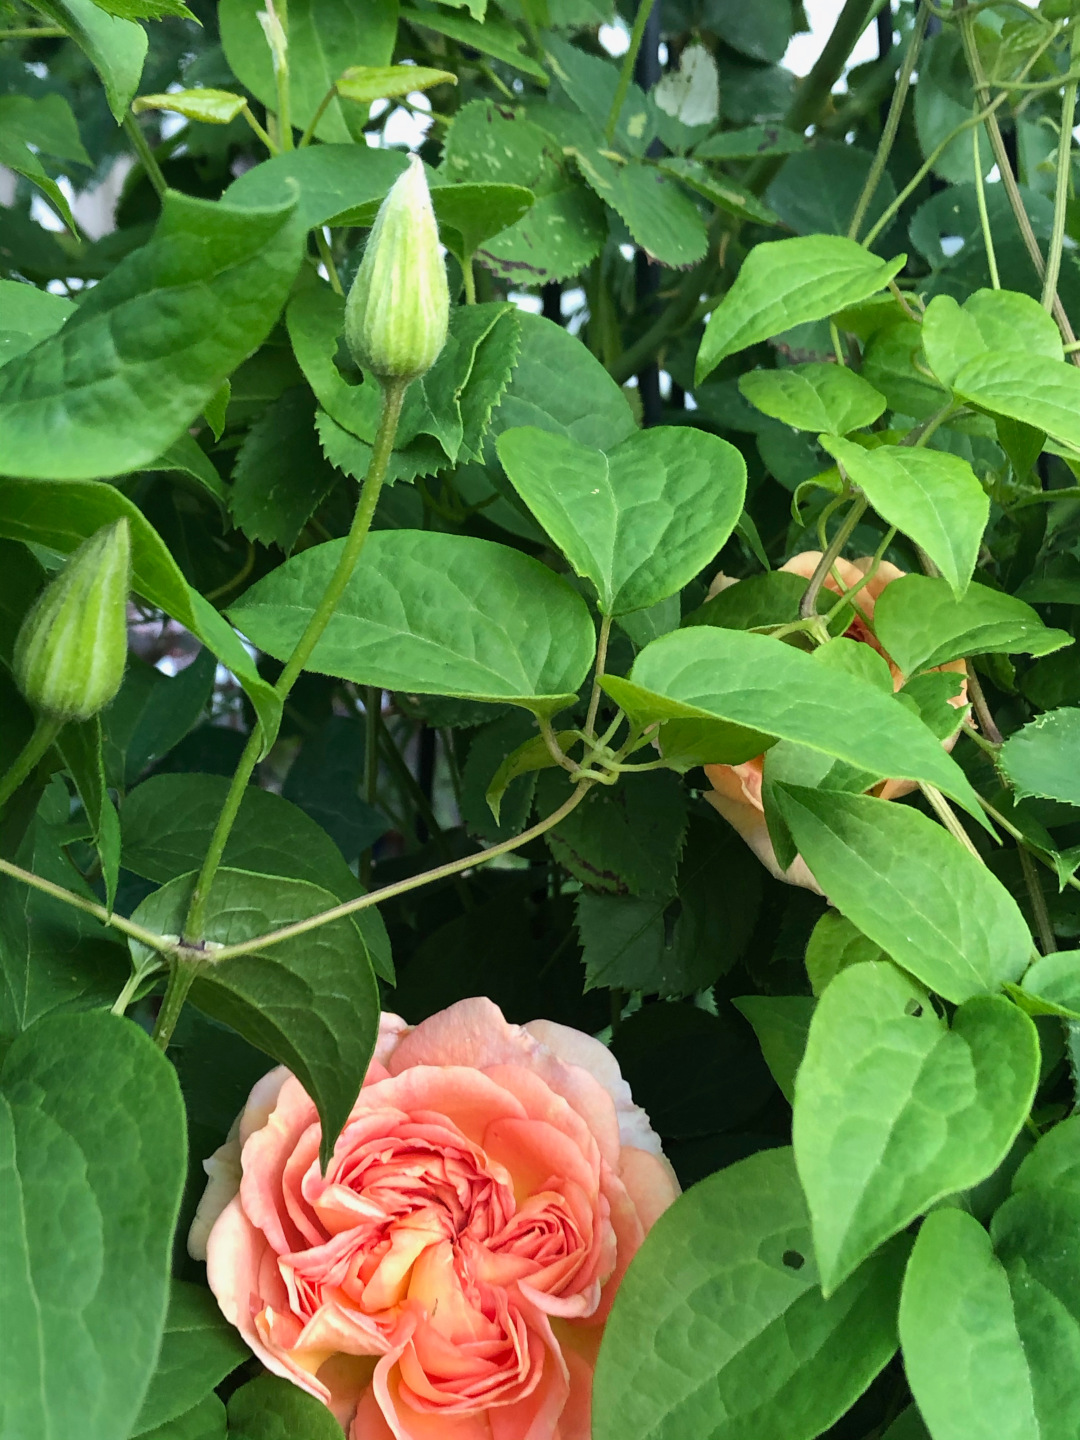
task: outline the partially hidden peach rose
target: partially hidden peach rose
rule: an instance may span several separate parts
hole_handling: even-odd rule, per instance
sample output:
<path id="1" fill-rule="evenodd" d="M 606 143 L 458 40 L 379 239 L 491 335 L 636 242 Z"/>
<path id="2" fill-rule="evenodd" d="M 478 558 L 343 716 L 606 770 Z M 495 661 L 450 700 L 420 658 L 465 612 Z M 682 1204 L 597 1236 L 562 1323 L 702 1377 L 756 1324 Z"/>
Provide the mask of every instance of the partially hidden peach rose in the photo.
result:
<path id="1" fill-rule="evenodd" d="M 266 1367 L 328 1404 L 352 1440 L 589 1440 L 592 1376 L 602 1328 L 621 1278 L 651 1225 L 680 1191 L 645 1113 L 635 1106 L 612 1053 L 587 1035 L 549 1021 L 511 1026 L 491 1001 L 470 998 L 411 1028 L 396 1016 L 383 1015 L 377 1051 L 324 1178 L 317 1163 L 321 1133 L 316 1108 L 295 1077 L 280 1067 L 258 1082 L 227 1143 L 205 1164 L 210 1180 L 189 1235 L 189 1251 L 207 1262 L 208 1279 L 222 1310 Z"/>
<path id="2" fill-rule="evenodd" d="M 765 754 L 738 765 L 705 765 L 705 773 L 714 788 L 703 797 L 734 827 L 774 877 L 819 893 L 823 893 L 805 863 L 799 855 L 786 871 L 780 868 L 768 833 L 761 794 Z M 871 645 L 889 664 L 895 690 L 899 690 L 907 678 L 878 642 L 872 628 L 875 603 L 885 588 L 905 573 L 893 564 L 882 561 L 873 576 L 851 600 L 856 613 L 845 634 L 847 638 Z M 849 561 L 840 558 L 833 563 L 847 591 L 861 581 L 873 563 L 871 556 Z M 823 553 L 810 550 L 793 557 L 780 569 L 810 579 Z M 917 788 L 911 780 L 885 779 L 867 793 L 886 799 L 900 798 Z M 967 706 L 966 683 L 950 703 L 960 711 Z M 965 675 L 965 661 L 957 660 L 937 668 Z M 736 582 L 719 575 L 710 590 L 710 596 Z M 840 595 L 841 588 L 831 572 L 823 586 Z M 951 751 L 956 739 L 955 734 L 943 742 L 944 748 Z"/>

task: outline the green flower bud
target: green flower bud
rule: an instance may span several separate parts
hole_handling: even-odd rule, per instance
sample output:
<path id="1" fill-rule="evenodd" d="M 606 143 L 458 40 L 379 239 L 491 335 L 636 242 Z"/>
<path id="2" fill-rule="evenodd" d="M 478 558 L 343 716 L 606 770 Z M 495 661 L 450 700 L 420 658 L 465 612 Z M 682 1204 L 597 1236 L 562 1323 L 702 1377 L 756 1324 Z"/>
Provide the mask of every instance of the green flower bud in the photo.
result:
<path id="1" fill-rule="evenodd" d="M 446 342 L 449 313 L 449 296 L 444 262 L 439 249 L 438 231 L 421 160 L 414 154 L 407 169 L 390 190 L 378 211 L 361 265 L 348 296 L 345 313 L 345 340 L 358 365 L 382 380 L 412 380 L 429 370 Z"/>
<path id="2" fill-rule="evenodd" d="M 127 652 L 126 605 L 130 584 L 130 543 L 128 521 L 124 518 L 97 531 L 72 554 L 61 573 L 48 585 L 24 619 L 16 639 L 13 664 L 15 678 L 24 695 L 36 709 L 59 721 L 84 720 L 96 715 L 117 693 L 123 677 Z"/>

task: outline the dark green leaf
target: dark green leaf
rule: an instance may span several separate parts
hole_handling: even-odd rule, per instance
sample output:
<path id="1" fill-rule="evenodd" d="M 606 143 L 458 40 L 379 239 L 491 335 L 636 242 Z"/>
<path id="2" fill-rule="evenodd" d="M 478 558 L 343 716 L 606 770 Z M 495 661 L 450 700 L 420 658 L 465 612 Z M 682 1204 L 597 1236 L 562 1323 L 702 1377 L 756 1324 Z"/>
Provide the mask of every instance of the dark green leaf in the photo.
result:
<path id="1" fill-rule="evenodd" d="M 105 770 L 109 783 L 123 790 L 133 785 L 142 773 L 162 758 L 194 727 L 210 703 L 216 667 L 215 656 L 206 648 L 173 679 L 140 660 L 131 659 L 120 691 L 103 716 Z"/>
<path id="2" fill-rule="evenodd" d="M 366 946 L 350 917 L 343 917 L 257 952 L 207 964 L 191 986 L 191 1002 L 294 1071 L 318 1107 L 322 1126 L 321 1156 L 324 1167 L 362 1085 L 378 1034 L 379 995 Z M 204 938 L 219 944 L 240 943 L 334 908 L 338 897 L 309 882 L 230 869 L 219 869 L 209 896 Z M 190 875 L 171 881 L 148 897 L 133 914 L 137 922 L 161 933 L 180 934 L 196 876 Z M 146 962 L 144 946 L 131 942 L 136 966 Z"/>
<path id="3" fill-rule="evenodd" d="M 470 18 L 449 14 L 431 5 L 421 8 L 400 8 L 400 19 L 412 26 L 430 30 L 490 56 L 546 84 L 547 76 L 542 66 L 525 52 L 525 37 L 511 24 L 493 15 L 486 17 L 483 25 Z"/>
<path id="4" fill-rule="evenodd" d="M 295 387 L 271 404 L 245 435 L 237 455 L 228 499 L 234 521 L 250 540 L 290 551 L 307 521 L 331 491 L 337 477 L 334 469 L 324 458 L 315 429 L 315 401 L 307 387 Z"/>
<path id="5" fill-rule="evenodd" d="M 401 152 L 348 143 L 317 145 L 280 154 L 246 171 L 228 189 L 225 196 L 232 207 L 261 210 L 279 204 L 282 196 L 295 185 L 297 191 L 296 212 L 298 224 L 305 229 L 328 224 L 349 224 L 357 208 L 379 203 L 405 168 L 406 158 Z"/>
<path id="6" fill-rule="evenodd" d="M 880 1245 L 943 1197 L 981 1182 L 1005 1158 L 1028 1113 L 1040 1072 L 1038 1036 L 1032 1021 L 1003 997 L 980 996 L 959 1007 L 950 1028 L 939 1018 L 922 988 L 888 962 L 872 962 L 847 968 L 832 981 L 818 1000 L 795 1089 L 793 1139 L 799 1174 L 810 1211 L 817 1259 L 825 1292 L 832 1292 Z"/>
<path id="7" fill-rule="evenodd" d="M 814 1262 L 806 1211 L 789 1149 L 756 1154 L 706 1179 L 677 1201 L 654 1226 L 620 1289 L 604 1335 L 593 1391 L 595 1440 L 685 1440 L 692 1435 L 712 1440 L 808 1440 L 828 1429 L 885 1365 L 895 1350 L 895 1305 L 907 1246 L 900 1240 L 867 1263 L 830 1300 L 823 1299 Z"/>
<path id="8" fill-rule="evenodd" d="M 5 1429 L 13 1436 L 81 1435 L 88 1440 L 119 1440 L 129 1434 L 153 1371 L 166 1311 L 172 1233 L 184 1180 L 185 1134 L 183 1107 L 174 1070 L 145 1034 L 128 1021 L 105 1013 L 45 1018 L 10 1046 L 0 1076 L 0 1184 L 6 1221 L 0 1233 L 4 1338 L 0 1348 L 0 1373 Z"/>
<path id="9" fill-rule="evenodd" d="M 204 1398 L 215 1386 L 248 1357 L 250 1352 L 235 1329 L 224 1317 L 213 1294 L 202 1286 L 173 1279 L 158 1361 L 132 1433 L 137 1436 L 178 1418 Z"/>
<path id="10" fill-rule="evenodd" d="M 117 123 L 121 124 L 139 84 L 149 39 L 142 27 L 125 19 L 113 18 L 91 0 L 37 0 L 36 8 L 68 33 L 97 71 L 104 85 L 109 107 Z"/>
<path id="11" fill-rule="evenodd" d="M 226 1440 L 226 1408 L 214 1393 L 210 1393 L 191 1409 L 156 1428 L 141 1435 L 138 1440 Z"/>
<path id="12" fill-rule="evenodd" d="M 733 1003 L 753 1027 L 763 1054 L 775 1081 L 789 1103 L 793 1103 L 796 1074 L 803 1056 L 816 1002 L 812 997 L 749 995 L 735 999 Z"/>
<path id="13" fill-rule="evenodd" d="M 874 158 L 872 153 L 854 144 L 818 139 L 814 145 L 797 151 L 785 161 L 765 193 L 765 197 L 783 223 L 796 234 L 808 236 L 820 232 L 846 236 L 863 187 L 867 182 Z M 896 197 L 896 188 L 887 169 L 878 179 L 862 227 L 868 229 Z"/>
<path id="14" fill-rule="evenodd" d="M 98 853 L 106 894 L 106 905 L 111 911 L 115 898 L 119 867 L 121 842 L 119 817 L 107 789 L 103 755 L 101 716 L 95 716 L 91 721 L 66 724 L 57 741 L 57 747 L 74 780 L 91 828 L 93 840 Z"/>
<path id="15" fill-rule="evenodd" d="M 727 585 L 698 609 L 692 612 L 683 622 L 686 626 L 709 625 L 742 630 L 784 624 L 798 619 L 799 604 L 808 582 L 804 577 L 783 571 L 775 571 L 760 575 L 754 575 L 736 584 Z"/>
<path id="16" fill-rule="evenodd" d="M 265 1374 L 234 1392 L 228 1404 L 229 1440 L 340 1440 L 341 1427 L 327 1407 L 289 1382 L 271 1374 Z"/>
<path id="17" fill-rule="evenodd" d="M 597 146 L 575 148 L 573 153 L 584 178 L 596 194 L 621 216 L 635 241 L 656 261 L 669 267 L 686 267 L 701 259 L 707 245 L 705 225 L 697 206 L 675 182 L 650 165 L 634 160 L 619 164 L 609 158 L 600 141 Z"/>

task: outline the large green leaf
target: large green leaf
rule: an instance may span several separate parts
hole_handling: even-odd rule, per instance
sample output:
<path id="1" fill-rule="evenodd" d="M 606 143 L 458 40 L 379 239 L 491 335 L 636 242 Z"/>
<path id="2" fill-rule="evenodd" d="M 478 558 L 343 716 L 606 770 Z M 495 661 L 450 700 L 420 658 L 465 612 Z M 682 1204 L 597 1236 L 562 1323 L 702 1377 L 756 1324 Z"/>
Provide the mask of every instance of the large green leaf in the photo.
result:
<path id="1" fill-rule="evenodd" d="M 4 365 L 54 333 L 61 327 L 76 308 L 72 301 L 22 282 L 0 279 L 0 365 Z"/>
<path id="2" fill-rule="evenodd" d="M 739 388 L 744 397 L 765 414 L 795 428 L 840 435 L 871 425 L 884 411 L 887 403 L 884 397 L 859 375 L 847 368 L 823 362 L 810 363 L 770 370 L 761 369 L 748 372 L 739 378 Z"/>
<path id="3" fill-rule="evenodd" d="M 967 781 L 924 725 L 899 702 L 868 681 L 819 664 L 811 656 L 764 635 L 700 625 L 666 635 L 644 647 L 626 680 L 607 675 L 603 686 L 634 719 L 644 724 L 675 719 L 719 721 L 780 739 L 792 740 L 876 775 L 930 781 L 977 815 L 982 813 Z"/>
<path id="4" fill-rule="evenodd" d="M 888 1361 L 896 1347 L 894 1313 L 907 1243 L 899 1241 L 871 1260 L 828 1300 L 821 1295 L 805 1205 L 789 1149 L 763 1151 L 712 1175 L 679 1199 L 654 1226 L 621 1286 L 605 1330 L 593 1388 L 593 1434 L 596 1440 L 807 1440 L 832 1426 Z"/>
<path id="5" fill-rule="evenodd" d="M 879 642 L 906 676 L 962 657 L 988 653 L 1046 655 L 1073 642 L 1069 632 L 1047 628 L 1035 610 L 1021 600 L 972 582 L 961 599 L 956 598 L 946 580 L 909 574 L 885 587 L 875 606 L 874 623 Z"/>
<path id="6" fill-rule="evenodd" d="M 90 481 L 49 484 L 38 481 L 0 479 L 0 534 L 10 538 L 44 545 L 68 555 L 99 528 L 122 517 L 128 520 L 131 537 L 133 589 L 152 605 L 165 611 L 197 636 L 235 674 L 254 705 L 263 729 L 264 754 L 273 742 L 280 720 L 281 702 L 270 685 L 260 677 L 255 664 L 235 632 L 210 603 L 188 585 L 167 547 L 139 509 L 114 486 Z"/>
<path id="7" fill-rule="evenodd" d="M 0 1387 L 5 1435 L 48 1439 L 76 1434 L 88 1440 L 127 1440 L 155 1366 L 166 1310 L 172 1236 L 186 1171 L 184 1107 L 174 1070 L 137 1025 L 105 1013 L 44 1018 L 10 1046 L 0 1075 L 0 1305 L 4 1318 L 0 1348 Z"/>
<path id="8" fill-rule="evenodd" d="M 211 1392 L 205 1396 L 194 1406 L 173 1419 L 140 1436 L 138 1440 L 226 1440 L 226 1430 L 227 1420 L 225 1407 L 215 1393 Z"/>
<path id="9" fill-rule="evenodd" d="M 199 868 L 230 786 L 227 777 L 185 773 L 152 776 L 129 793 L 124 803 L 123 864 L 135 873 L 161 885 Z M 246 791 L 222 858 L 227 867 L 307 881 L 330 891 L 340 902 L 355 898 L 365 892 L 328 833 L 296 805 L 274 793 L 251 785 Z M 353 917 L 367 945 L 377 974 L 392 984 L 394 977 L 388 936 L 379 912 L 372 907 Z"/>
<path id="10" fill-rule="evenodd" d="M 712 313 L 705 330 L 696 362 L 695 380 L 699 385 L 726 356 L 806 322 L 824 318 L 881 290 L 905 263 L 904 255 L 886 263 L 852 241 L 840 236 L 816 235 L 765 243 L 754 247 L 743 264 L 730 290 Z"/>
<path id="11" fill-rule="evenodd" d="M 497 452 L 513 485 L 578 574 L 595 584 L 602 614 L 619 615 L 649 607 L 681 589 L 721 550 L 742 512 L 746 480 L 745 464 L 739 452 L 725 441 L 689 427 L 658 427 L 637 433 L 607 454 L 537 428 L 514 429 L 499 437 Z"/>
<path id="12" fill-rule="evenodd" d="M 226 190 L 227 203 L 237 208 L 261 209 L 275 206 L 294 184 L 297 190 L 296 211 L 298 223 L 305 229 L 322 225 L 351 223 L 353 211 L 374 201 L 376 206 L 405 168 L 408 160 L 399 152 L 349 143 L 312 146 L 279 154 L 246 171 Z"/>
<path id="13" fill-rule="evenodd" d="M 110 109 L 117 123 L 121 124 L 138 87 L 148 46 L 148 37 L 143 27 L 128 20 L 109 15 L 91 0 L 37 0 L 36 8 L 62 27 L 83 51 L 101 77 Z"/>
<path id="14" fill-rule="evenodd" d="M 1067 804 L 1080 805 L 1080 708 L 1064 707 L 1037 717 L 1009 738 L 1000 752 L 999 763 L 1019 798 L 1034 796 L 1057 800 Z"/>
<path id="15" fill-rule="evenodd" d="M 113 476 L 153 462 L 201 412 L 229 373 L 261 344 L 274 323 L 300 264 L 302 231 L 294 221 L 292 204 L 266 211 L 243 210 L 170 192 L 151 242 L 122 261 L 88 295 L 60 330 L 0 370 L 0 472 L 30 478 L 81 480 Z"/>
<path id="16" fill-rule="evenodd" d="M 1080 1423 L 1080 1393 L 1070 1380 L 1080 1362 L 1080 1196 L 1036 1188 L 1009 1199 L 993 1219 L 992 1238 L 970 1214 L 947 1208 L 928 1217 L 921 1229 L 905 1277 L 899 1317 L 905 1367 L 912 1390 L 936 1440 L 1072 1440 Z"/>
<path id="17" fill-rule="evenodd" d="M 670 267 L 687 267 L 702 258 L 707 244 L 705 225 L 697 206 L 676 183 L 653 166 L 636 160 L 620 163 L 612 161 L 600 142 L 600 146 L 575 149 L 574 154 L 582 174 L 594 192 L 621 216 L 635 241 L 655 260 Z"/>
<path id="18" fill-rule="evenodd" d="M 263 1374 L 234 1392 L 228 1401 L 229 1440 L 340 1440 L 341 1426 L 327 1407 L 288 1381 L 271 1374 Z"/>
<path id="19" fill-rule="evenodd" d="M 880 516 L 919 544 L 936 564 L 958 598 L 962 598 L 974 570 L 989 512 L 989 499 L 971 466 L 958 456 L 941 451 L 897 445 L 883 445 L 870 450 L 835 435 L 821 436 L 822 446 L 842 464 L 853 482 L 861 489 Z"/>
<path id="20" fill-rule="evenodd" d="M 343 917 L 260 951 L 208 964 L 200 972 L 191 989 L 191 1001 L 210 1016 L 231 1026 L 251 1043 L 292 1069 L 317 1105 L 322 1123 L 322 1158 L 325 1165 L 362 1084 L 378 1033 L 379 993 L 365 944 L 349 917 Z M 338 897 L 310 882 L 219 868 L 208 900 L 205 939 L 220 944 L 241 943 L 333 908 Z M 196 877 L 190 874 L 171 881 L 147 897 L 133 914 L 138 923 L 164 934 L 180 934 Z M 135 965 L 144 966 L 150 957 L 143 945 L 131 942 Z"/>
<path id="21" fill-rule="evenodd" d="M 979 996 L 958 1008 L 950 1027 L 938 1017 L 923 989 L 888 962 L 869 962 L 848 968 L 835 977 L 818 1000 L 795 1086 L 792 1142 L 811 1218 L 817 1260 L 825 1293 L 833 1292 L 876 1248 L 944 1196 L 979 1183 L 1003 1160 L 1029 1112 L 1039 1074 L 1039 1039 L 1032 1020 L 1002 997 Z"/>
<path id="22" fill-rule="evenodd" d="M 943 384 L 951 386 L 965 364 L 991 351 L 1021 351 L 1060 361 L 1064 358 L 1060 332 L 1050 313 L 1030 296 L 1010 291 L 977 290 L 961 307 L 951 295 L 937 294 L 927 306 L 922 325 L 922 346 L 930 367 Z"/>
<path id="23" fill-rule="evenodd" d="M 213 1294 L 203 1286 L 173 1279 L 157 1365 L 132 1432 L 136 1436 L 177 1419 L 200 1401 L 226 1376 L 249 1357 L 250 1352 L 236 1330 L 224 1317 Z"/>
<path id="24" fill-rule="evenodd" d="M 954 1003 L 995 990 L 1022 975 L 1031 951 L 1031 939 L 1021 912 L 1007 890 L 980 861 L 936 823 L 910 807 L 870 797 L 784 785 L 777 787 L 777 802 L 800 853 L 831 902 L 866 935 L 927 986 Z"/>
<path id="25" fill-rule="evenodd" d="M 397 26 L 397 0 L 290 0 L 287 15 L 291 118 L 294 126 L 305 129 L 343 71 L 352 65 L 387 66 L 392 58 Z M 224 53 L 234 74 L 265 106 L 276 112 L 278 102 L 271 53 L 258 18 L 259 0 L 220 0 L 218 19 Z M 321 117 L 316 132 L 320 139 L 332 142 L 362 141 L 368 109 L 333 96 Z"/>
<path id="26" fill-rule="evenodd" d="M 1049 1013 L 1080 1021 L 1080 950 L 1051 952 L 1034 962 L 1024 975 L 1020 992 L 1011 991 L 1015 999 L 1031 1013 Z"/>
<path id="27" fill-rule="evenodd" d="M 593 656 L 595 631 L 584 601 L 563 579 L 521 552 L 472 537 L 402 530 L 374 532 L 369 538 L 352 579 L 307 668 L 387 689 L 517 703 L 539 714 L 552 714 L 569 704 L 585 678 Z M 229 613 L 253 643 L 280 659 L 291 652 L 335 567 L 344 541 L 332 541 L 297 555 L 248 590 Z"/>
<path id="28" fill-rule="evenodd" d="M 607 235 L 606 212 L 594 194 L 583 185 L 572 183 L 540 196 L 520 220 L 482 244 L 475 258 L 499 277 L 521 284 L 527 278 L 529 284 L 536 285 L 567 279 L 579 273 L 601 251 Z"/>
<path id="29" fill-rule="evenodd" d="M 1004 416 L 1044 432 L 1074 450 L 1080 448 L 1080 371 L 1072 364 L 1043 355 L 1011 350 L 988 352 L 964 365 L 953 380 L 953 387 L 959 397 L 995 415 Z"/>

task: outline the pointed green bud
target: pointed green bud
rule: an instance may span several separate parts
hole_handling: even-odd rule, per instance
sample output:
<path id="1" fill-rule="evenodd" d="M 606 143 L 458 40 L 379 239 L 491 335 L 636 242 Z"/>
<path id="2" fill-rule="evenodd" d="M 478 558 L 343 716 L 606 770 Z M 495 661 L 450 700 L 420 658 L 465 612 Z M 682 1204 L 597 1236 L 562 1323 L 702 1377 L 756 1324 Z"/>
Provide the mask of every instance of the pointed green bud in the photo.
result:
<path id="1" fill-rule="evenodd" d="M 449 295 L 444 262 L 439 247 L 438 231 L 422 163 L 414 154 L 407 169 L 390 190 L 380 208 L 370 234 L 364 257 L 347 299 L 345 315 L 345 340 L 358 365 L 381 380 L 412 380 L 429 370 L 446 342 L 449 313 Z"/>
<path id="2" fill-rule="evenodd" d="M 127 654 L 126 604 L 130 587 L 130 543 L 128 522 L 124 518 L 97 531 L 73 553 L 58 576 L 49 584 L 27 614 L 16 638 L 13 665 L 15 678 L 24 695 L 36 709 L 53 718 L 64 721 L 89 719 L 113 699 L 122 682 Z"/>

